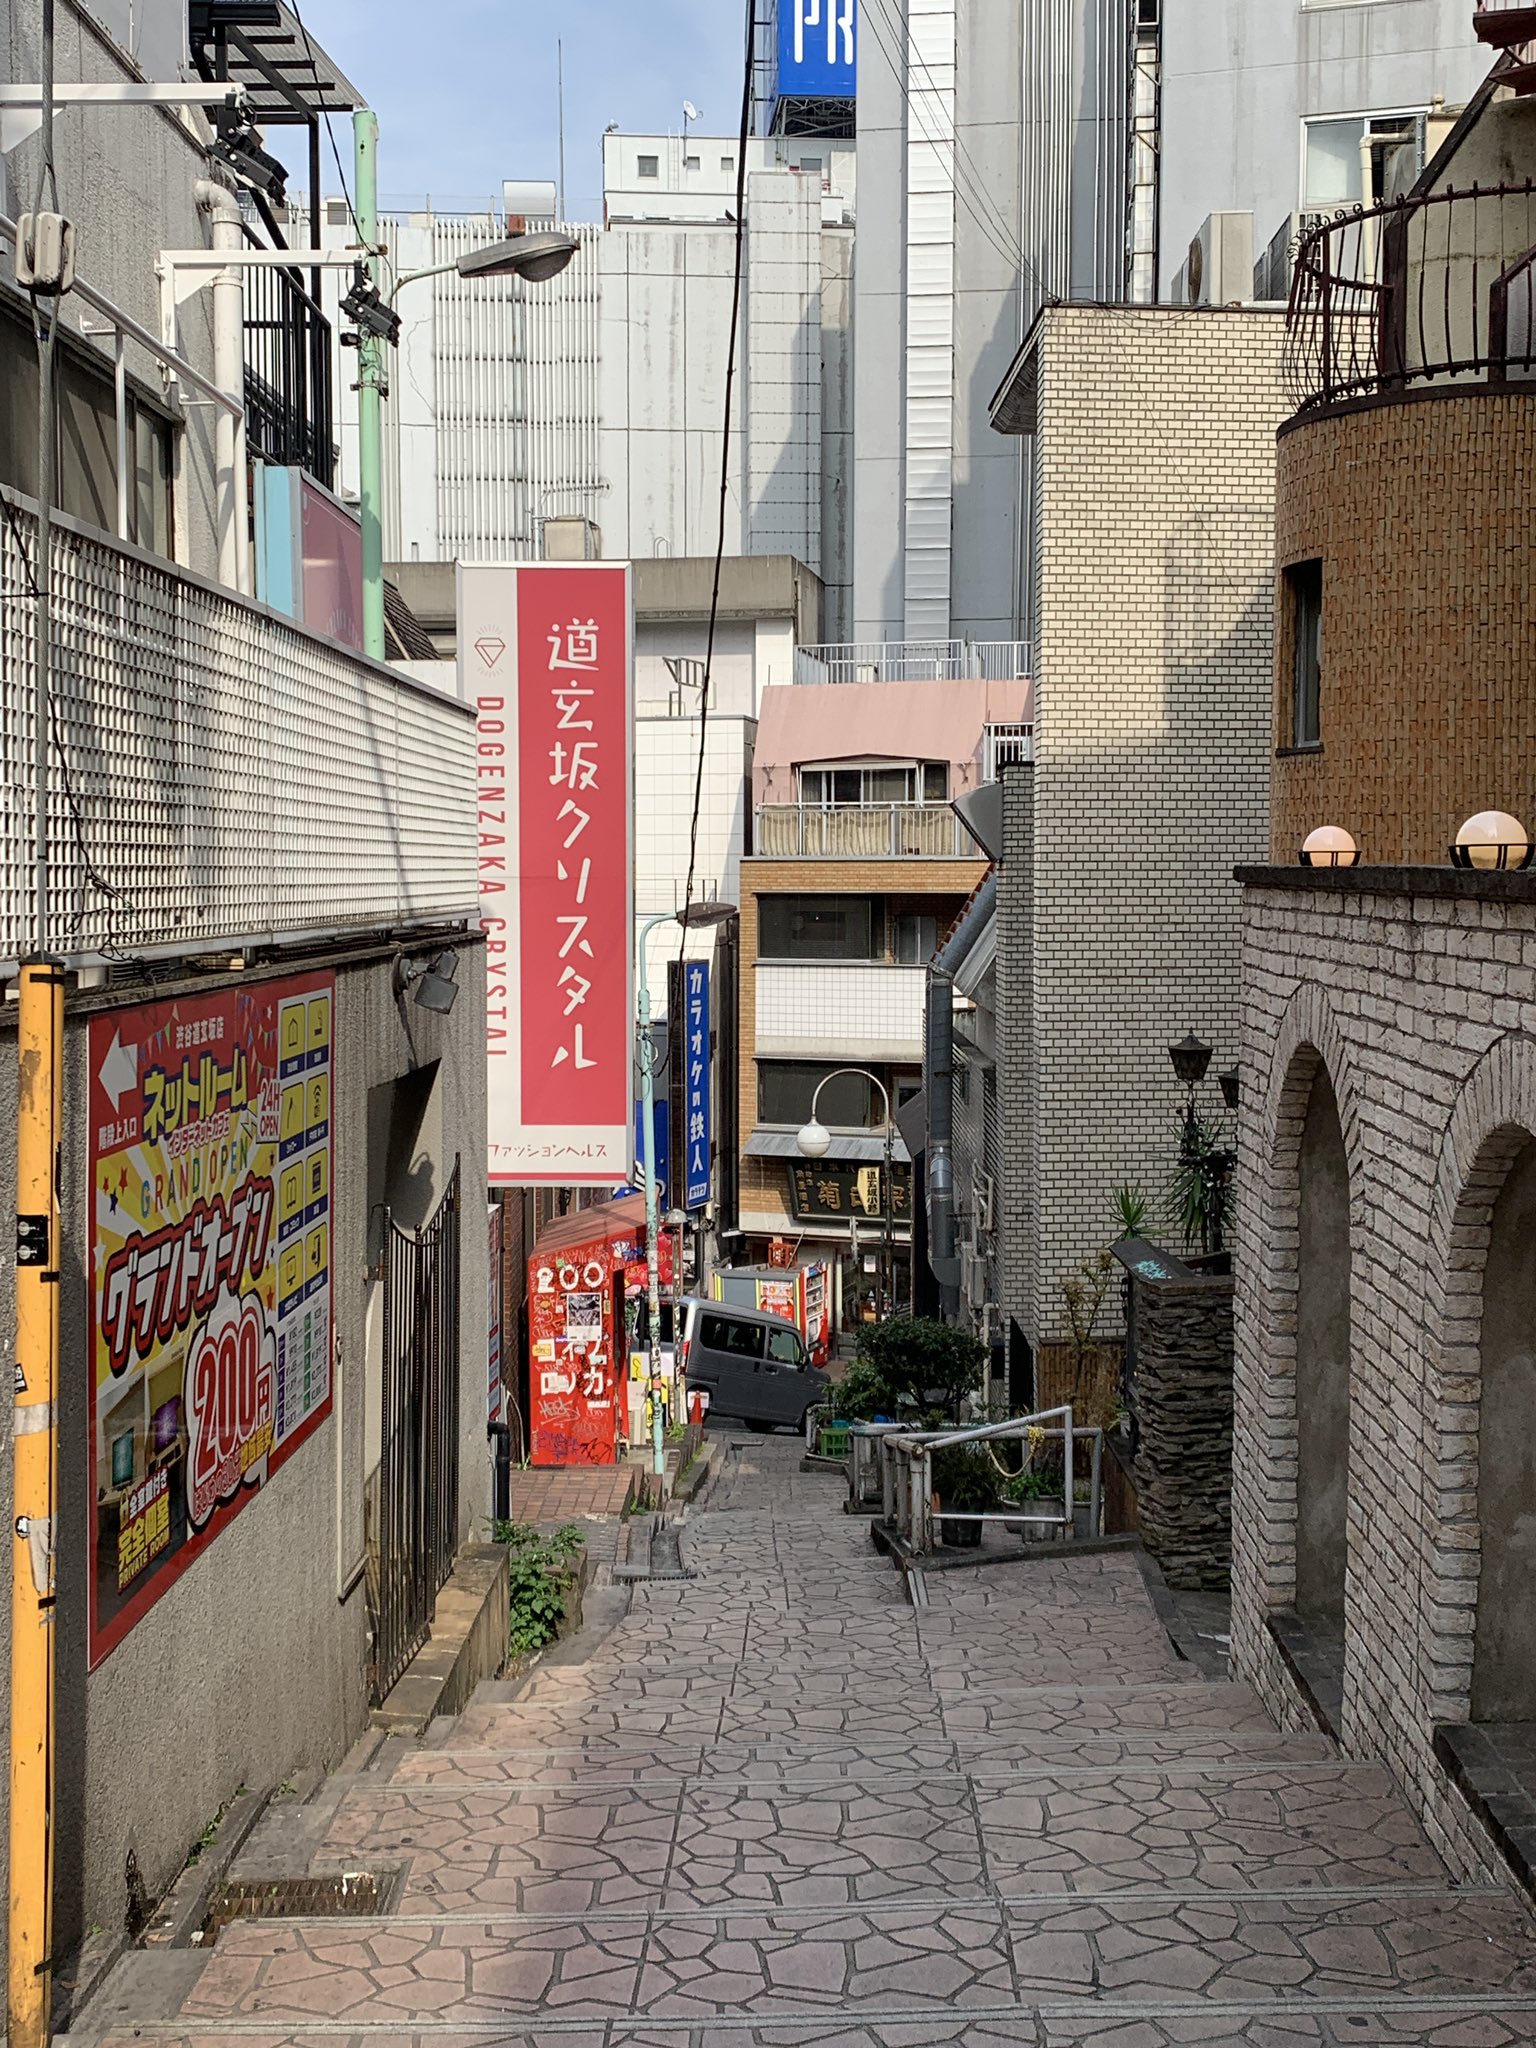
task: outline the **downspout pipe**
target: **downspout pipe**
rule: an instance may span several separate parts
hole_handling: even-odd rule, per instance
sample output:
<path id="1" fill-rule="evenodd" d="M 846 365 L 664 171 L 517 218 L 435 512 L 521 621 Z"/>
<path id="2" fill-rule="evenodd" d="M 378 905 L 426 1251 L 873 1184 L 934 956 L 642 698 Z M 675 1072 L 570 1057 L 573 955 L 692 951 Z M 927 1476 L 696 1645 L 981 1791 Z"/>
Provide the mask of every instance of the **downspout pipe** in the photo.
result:
<path id="1" fill-rule="evenodd" d="M 927 976 L 924 1075 L 927 1112 L 928 1210 L 928 1262 L 940 1289 L 941 1312 L 945 1320 L 955 1320 L 959 1311 L 960 1262 L 956 1250 L 956 1210 L 952 1145 L 954 1064 L 953 1043 L 954 984 L 951 976 L 931 966 Z"/>
<path id="2" fill-rule="evenodd" d="M 243 285 L 238 265 L 212 275 L 214 381 L 220 390 L 242 403 L 239 417 L 219 407 L 215 422 L 215 456 L 217 476 L 217 542 L 220 580 L 229 587 L 249 594 L 249 537 L 246 504 L 244 408 Z M 198 208 L 209 216 L 212 248 L 219 251 L 240 252 L 244 238 L 243 217 L 236 197 L 225 185 L 203 178 L 194 185 Z"/>

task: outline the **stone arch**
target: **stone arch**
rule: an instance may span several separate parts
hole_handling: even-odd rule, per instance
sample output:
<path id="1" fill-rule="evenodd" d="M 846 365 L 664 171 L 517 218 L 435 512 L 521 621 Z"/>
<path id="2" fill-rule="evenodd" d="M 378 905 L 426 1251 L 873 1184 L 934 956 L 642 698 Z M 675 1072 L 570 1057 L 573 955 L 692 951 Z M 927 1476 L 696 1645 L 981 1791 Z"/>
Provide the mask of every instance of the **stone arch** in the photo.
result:
<path id="1" fill-rule="evenodd" d="M 1251 1285 L 1240 1288 L 1237 1338 L 1239 1438 L 1263 1447 L 1245 1474 L 1247 1515 L 1265 1532 L 1265 1554 L 1259 1573 L 1266 1609 L 1294 1606 L 1298 1595 L 1298 1524 L 1301 1505 L 1301 1420 L 1298 1399 L 1298 1323 L 1303 1255 L 1301 1216 L 1303 1157 L 1310 1107 L 1320 1081 L 1331 1091 L 1344 1155 L 1347 1183 L 1346 1277 L 1364 1217 L 1364 1181 L 1358 1089 L 1351 1053 L 1328 995 L 1319 984 L 1304 981 L 1293 993 L 1274 1038 L 1268 1085 L 1257 1107 L 1258 1129 L 1247 1128 L 1245 1151 L 1259 1166 L 1245 1193 L 1239 1227 L 1240 1255 Z"/>
<path id="2" fill-rule="evenodd" d="M 1481 1641 L 1487 1643 L 1483 1564 L 1491 1539 L 1485 1520 L 1492 1477 L 1484 1469 L 1485 1312 L 1493 1301 L 1495 1324 L 1504 1305 L 1502 1290 L 1514 1281 L 1502 1251 L 1507 1224 L 1502 1207 L 1517 1169 L 1529 1179 L 1536 1136 L 1536 1038 L 1512 1032 L 1491 1046 L 1462 1086 L 1441 1146 L 1429 1226 L 1430 1341 L 1425 1484 L 1425 1637 L 1420 1650 L 1425 1713 L 1431 1721 L 1466 1722 L 1474 1713 L 1474 1676 Z M 1505 1445 L 1521 1441 L 1517 1418 L 1506 1416 Z M 1496 1276 L 1502 1293 L 1489 1295 Z"/>

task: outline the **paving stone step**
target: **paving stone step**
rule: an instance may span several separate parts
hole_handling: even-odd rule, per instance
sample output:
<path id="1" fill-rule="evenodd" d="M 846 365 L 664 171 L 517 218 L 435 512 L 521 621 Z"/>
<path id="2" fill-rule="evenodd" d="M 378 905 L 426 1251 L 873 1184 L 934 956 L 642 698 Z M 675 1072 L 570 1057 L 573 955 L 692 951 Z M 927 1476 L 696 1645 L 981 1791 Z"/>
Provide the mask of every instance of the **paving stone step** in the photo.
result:
<path id="1" fill-rule="evenodd" d="M 1430 2006 L 1418 2011 L 1347 2004 L 1298 2015 L 1282 2000 L 1250 2012 L 1233 2009 L 1216 2017 L 1198 2007 L 1151 2016 L 1028 2012 L 952 2017 L 918 2013 L 904 2020 L 816 2017 L 697 2024 L 691 2021 L 597 2024 L 577 2019 L 511 2027 L 448 2023 L 421 2032 L 406 2025 L 361 2037 L 369 2048 L 1362 2048 L 1528 2048 L 1536 2038 L 1536 2005 L 1520 2002 L 1498 2010 Z M 313 2048 L 318 2041 L 335 2042 L 339 2029 L 327 2021 L 305 2028 L 243 2022 L 198 2030 L 182 2024 L 55 2038 L 56 2048 L 205 2048 L 228 2041 L 251 2041 L 263 2048 Z"/>
<path id="2" fill-rule="evenodd" d="M 173 2016 L 181 2024 L 336 2022 L 368 2027 L 432 2022 L 450 2012 L 457 2026 L 564 2018 L 643 2023 L 820 2016 L 839 2025 L 864 2014 L 1053 2013 L 1065 2017 L 1079 2004 L 1153 2019 L 1196 1998 L 1233 2014 L 1282 1999 L 1293 2018 L 1320 2004 L 1369 2001 L 1383 2015 L 1404 2002 L 1524 2001 L 1536 2010 L 1536 1960 L 1527 1912 L 1511 1895 L 1440 1893 L 1391 1901 L 1353 1897 L 1322 1906 L 1307 1897 L 996 1903 L 932 1900 L 919 1907 L 792 1914 L 669 1915 L 428 1922 L 413 1920 L 250 1922 L 227 1927 Z M 109 2003 L 131 1987 L 134 1957 L 105 1995 Z"/>
<path id="3" fill-rule="evenodd" d="M 1042 1736 L 1020 1740 L 978 1738 L 968 1741 L 891 1746 L 838 1744 L 822 1749 L 795 1744 L 776 1755 L 773 1745 L 638 1745 L 633 1750 L 554 1756 L 545 1748 L 416 1752 L 398 1760 L 388 1781 L 396 1785 L 447 1786 L 489 1782 L 556 1787 L 647 1781 L 680 1775 L 770 1783 L 836 1777 L 882 1781 L 894 1774 L 904 1779 L 960 1774 L 983 1779 L 1040 1770 L 1096 1772 L 1126 1766 L 1177 1772 L 1262 1769 L 1281 1764 L 1309 1767 L 1337 1762 L 1338 1752 L 1328 1737 L 1257 1733 L 1248 1735 L 1127 1736 L 1123 1738 Z"/>

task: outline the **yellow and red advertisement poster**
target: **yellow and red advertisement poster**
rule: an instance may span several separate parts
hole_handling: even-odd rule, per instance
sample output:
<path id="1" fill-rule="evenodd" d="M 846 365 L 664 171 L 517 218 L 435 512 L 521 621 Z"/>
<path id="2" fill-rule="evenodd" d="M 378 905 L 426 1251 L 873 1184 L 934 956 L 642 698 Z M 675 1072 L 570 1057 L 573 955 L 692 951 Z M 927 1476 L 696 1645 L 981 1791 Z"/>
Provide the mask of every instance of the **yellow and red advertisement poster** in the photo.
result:
<path id="1" fill-rule="evenodd" d="M 110 1012 L 92 1020 L 89 1037 L 92 1276 L 90 1419 L 93 1464 L 90 1663 L 98 1665 L 329 1412 L 332 1398 L 332 1112 L 334 977 L 314 974 Z"/>

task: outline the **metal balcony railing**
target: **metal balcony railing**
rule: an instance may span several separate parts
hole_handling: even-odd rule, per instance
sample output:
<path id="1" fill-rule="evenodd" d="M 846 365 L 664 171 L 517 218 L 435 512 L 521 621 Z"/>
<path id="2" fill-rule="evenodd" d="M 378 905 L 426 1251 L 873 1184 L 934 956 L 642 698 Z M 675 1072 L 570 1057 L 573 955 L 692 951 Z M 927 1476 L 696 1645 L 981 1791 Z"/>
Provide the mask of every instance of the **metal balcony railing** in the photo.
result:
<path id="1" fill-rule="evenodd" d="M 754 853 L 767 858 L 875 859 L 896 858 L 980 858 L 976 844 L 947 804 L 874 804 L 825 807 L 792 805 L 764 805 L 757 809 Z"/>
<path id="2" fill-rule="evenodd" d="M 1012 641 L 984 642 L 953 639 L 903 642 L 830 643 L 804 646 L 796 650 L 795 682 L 804 685 L 891 682 L 922 682 L 967 680 L 1005 681 L 1029 677 L 1031 648 L 1028 642 Z"/>
<path id="3" fill-rule="evenodd" d="M 1518 386 L 1536 377 L 1536 184 L 1523 184 L 1412 195 L 1326 220 L 1303 237 L 1298 247 L 1287 322 L 1284 373 L 1297 411 L 1440 385 Z"/>
<path id="4" fill-rule="evenodd" d="M 61 518 L 53 540 L 54 613 L 51 915 L 45 948 L 71 960 L 113 960 L 295 935 L 477 918 L 473 713 L 465 706 L 154 558 Z M 0 890 L 0 961 L 32 945 L 34 518 L 29 503 L 6 491 L 0 530 Z"/>
<path id="5" fill-rule="evenodd" d="M 245 387 L 249 452 L 275 464 L 300 467 L 328 489 L 335 485 L 331 328 L 323 312 L 302 285 L 298 270 L 253 267 L 243 272 Z"/>

